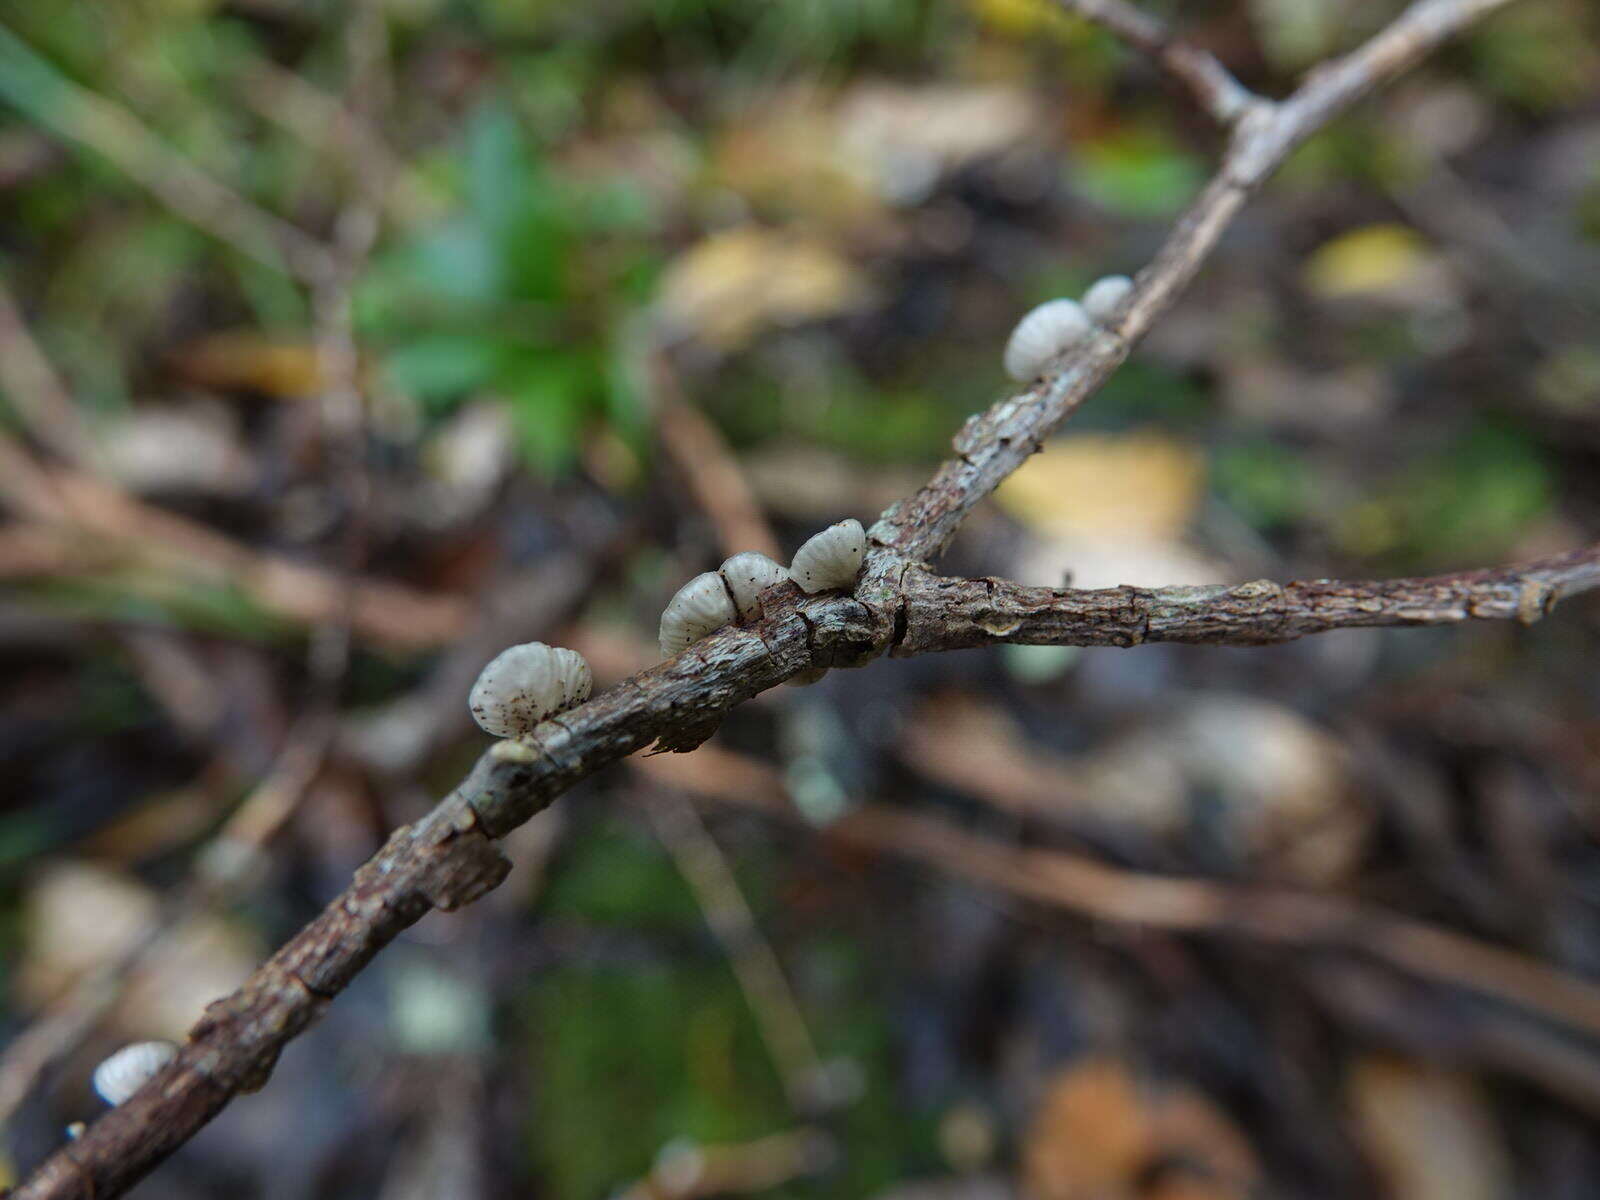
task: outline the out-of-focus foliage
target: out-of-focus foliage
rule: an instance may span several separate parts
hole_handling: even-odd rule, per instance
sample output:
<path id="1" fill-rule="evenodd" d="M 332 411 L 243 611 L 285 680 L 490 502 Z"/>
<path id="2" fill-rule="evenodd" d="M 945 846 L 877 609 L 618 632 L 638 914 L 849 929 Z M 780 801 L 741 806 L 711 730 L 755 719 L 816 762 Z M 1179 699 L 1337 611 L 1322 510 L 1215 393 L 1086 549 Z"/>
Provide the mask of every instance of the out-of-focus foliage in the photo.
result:
<path id="1" fill-rule="evenodd" d="M 381 256 L 362 283 L 357 326 L 385 351 L 384 368 L 389 384 L 438 412 L 466 396 L 488 392 L 506 401 L 531 462 L 548 471 L 567 467 L 586 425 L 604 413 L 618 429 L 638 431 L 639 402 L 614 364 L 631 310 L 646 296 L 654 264 L 647 237 L 655 225 L 646 196 L 626 183 L 596 184 L 569 179 L 539 160 L 510 112 L 491 103 L 467 118 L 461 149 L 441 162 L 441 172 L 453 176 L 461 213 L 407 239 Z"/>
<path id="2" fill-rule="evenodd" d="M 539 1102 L 528 1114 L 527 1141 L 531 1158 L 563 1196 L 599 1195 L 618 1179 L 644 1176 L 661 1148 L 675 1141 L 710 1143 L 749 1141 L 783 1126 L 788 1105 L 735 979 L 700 933 L 703 917 L 670 859 L 659 849 L 624 829 L 602 827 L 575 845 L 542 910 L 556 921 L 582 921 L 598 945 L 615 944 L 618 956 L 560 969 L 534 990 L 522 1027 L 528 1053 L 544 1081 Z M 785 944 L 785 957 L 807 999 L 829 1015 L 812 1027 L 822 1054 L 866 1071 L 868 1093 L 852 1102 L 839 1124 L 847 1167 L 826 1186 L 865 1195 L 893 1181 L 906 1151 L 926 1153 L 922 1123 L 905 1123 L 887 1084 L 888 1031 L 872 999 L 868 966 L 855 943 L 823 935 Z M 778 864 L 756 857 L 741 874 L 745 893 L 767 923 L 782 913 L 769 894 Z M 676 948 L 663 957 L 636 958 L 627 948 L 642 932 L 672 930 Z"/>

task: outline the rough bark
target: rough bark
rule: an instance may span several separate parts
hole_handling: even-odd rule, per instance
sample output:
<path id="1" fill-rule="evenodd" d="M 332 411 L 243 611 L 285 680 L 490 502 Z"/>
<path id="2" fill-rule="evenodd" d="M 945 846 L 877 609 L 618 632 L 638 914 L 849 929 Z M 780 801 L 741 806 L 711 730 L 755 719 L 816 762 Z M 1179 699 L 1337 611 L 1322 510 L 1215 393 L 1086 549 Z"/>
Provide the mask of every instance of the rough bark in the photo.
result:
<path id="1" fill-rule="evenodd" d="M 1351 627 L 1451 624 L 1474 619 L 1514 620 L 1531 625 L 1562 599 L 1600 585 L 1599 544 L 1516 567 L 1474 571 L 1424 578 L 1358 582 L 1322 579 L 1281 584 L 1265 579 L 1234 585 L 1079 590 L 1025 587 L 1006 580 L 942 578 L 917 569 L 903 575 L 905 629 L 894 650 L 904 655 L 1008 642 L 1084 646 L 1129 646 L 1158 641 L 1252 646 L 1289 641 L 1310 634 Z"/>
<path id="2" fill-rule="evenodd" d="M 926 561 L 936 556 L 954 535 L 969 511 L 1041 446 L 1043 438 L 1098 389 L 1193 278 L 1245 201 L 1295 148 L 1359 98 L 1399 74 L 1461 28 L 1509 0 L 1419 0 L 1386 29 L 1348 55 L 1320 66 L 1294 95 L 1281 103 L 1255 98 L 1239 114 L 1228 149 L 1216 174 L 1174 227 L 1150 264 L 1135 277 L 1135 289 L 1106 326 L 1074 349 L 1058 371 L 1034 387 L 1004 399 L 967 422 L 954 441 L 956 453 L 916 495 L 890 509 L 869 534 L 881 549 L 875 557 L 876 575 L 883 576 L 904 564 L 894 560 Z"/>

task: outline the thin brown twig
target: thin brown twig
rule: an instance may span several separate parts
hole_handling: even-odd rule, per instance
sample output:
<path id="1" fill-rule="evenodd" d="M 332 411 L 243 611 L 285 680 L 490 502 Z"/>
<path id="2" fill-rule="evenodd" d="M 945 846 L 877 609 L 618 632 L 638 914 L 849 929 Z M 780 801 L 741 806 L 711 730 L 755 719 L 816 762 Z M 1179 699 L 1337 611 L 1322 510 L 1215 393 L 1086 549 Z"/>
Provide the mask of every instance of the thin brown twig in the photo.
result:
<path id="1" fill-rule="evenodd" d="M 814 1106 L 824 1070 L 803 1014 L 772 946 L 763 936 L 730 865 L 695 808 L 675 791 L 657 788 L 642 797 L 642 803 L 661 842 L 695 896 L 708 925 L 730 963 L 793 1109 L 804 1114 Z"/>
<path id="2" fill-rule="evenodd" d="M 275 764 L 214 837 L 196 854 L 197 871 L 182 892 L 164 907 L 148 928 L 130 945 L 71 984 L 65 993 L 0 1052 L 0 1129 L 5 1126 L 42 1077 L 55 1064 L 73 1053 L 96 1029 L 118 1003 L 135 974 L 193 918 L 224 903 L 251 879 L 265 846 L 285 824 L 321 769 L 329 743 L 329 725 L 306 723 L 290 732 Z"/>
<path id="3" fill-rule="evenodd" d="M 892 653 L 904 655 L 1001 643 L 1131 647 L 1148 641 L 1242 646 L 1278 643 L 1340 628 L 1448 624 L 1487 619 L 1533 624 L 1562 600 L 1600 586 L 1600 542 L 1584 548 L 1520 565 L 1419 578 L 1361 582 L 1324 580 L 1278 583 L 1263 579 L 1235 585 L 1080 590 L 1025 587 L 1002 579 L 955 579 L 912 569 L 903 576 L 904 632 Z"/>
<path id="4" fill-rule="evenodd" d="M 1191 93 L 1199 104 L 1216 121 L 1225 127 L 1234 123 L 1257 97 L 1240 83 L 1213 55 L 1175 38 L 1163 23 L 1122 0 L 1055 0 L 1060 7 L 1102 26 L 1140 52 L 1148 56 Z"/>
<path id="5" fill-rule="evenodd" d="M 1289 151 L 1369 90 L 1392 78 L 1445 38 L 1509 0 L 1421 0 L 1356 52 L 1316 72 L 1302 89 L 1281 105 L 1256 100 L 1241 114 L 1221 170 L 1176 228 L 1116 315 L 1054 377 L 970 420 L 955 444 L 958 452 L 915 497 L 891 510 L 874 528 L 866 573 L 853 597 L 799 598 L 789 583 L 771 590 L 768 616 L 753 626 L 728 629 L 549 722 L 524 741 L 498 743 L 483 756 L 470 775 L 421 822 L 399 829 L 338 897 L 234 993 L 212 1004 L 173 1063 L 123 1105 L 102 1116 L 76 1143 L 52 1156 L 15 1192 L 16 1200 L 119 1195 L 214 1117 L 239 1092 L 263 1085 L 278 1055 L 386 944 L 433 908 L 455 909 L 499 885 L 511 868 L 492 843 L 579 780 L 658 739 L 677 748 L 701 740 L 726 710 L 807 668 L 863 664 L 895 643 L 899 577 L 946 545 L 966 514 L 1037 447 L 1042 438 L 1100 384 L 1192 278 L 1247 198 Z M 1422 958 L 1452 944 L 1413 938 L 1392 949 Z M 1147 893 L 1133 919 L 1153 920 Z M 1489 958 L 1478 968 L 1511 968 L 1512 962 Z M 1526 983 L 1513 972 L 1504 987 Z M 1580 1014 L 1589 999 L 1571 997 Z"/>
<path id="6" fill-rule="evenodd" d="M 659 439 L 691 495 L 714 526 L 726 554 L 753 549 L 781 562 L 784 555 L 749 483 L 720 432 L 698 409 L 684 398 L 676 375 L 664 352 L 656 352 L 646 365 L 655 392 L 654 423 Z"/>
<path id="7" fill-rule="evenodd" d="M 739 1143 L 705 1144 L 677 1144 L 664 1148 L 648 1177 L 619 1191 L 616 1200 L 698 1200 L 711 1197 L 765 1193 L 798 1179 L 819 1173 L 833 1161 L 836 1153 L 832 1139 L 820 1129 L 802 1127 Z"/>
<path id="8" fill-rule="evenodd" d="M 1294 149 L 1362 96 L 1392 79 L 1453 34 L 1511 0 L 1418 0 L 1388 27 L 1350 54 L 1319 67 L 1295 94 L 1280 104 L 1257 98 L 1241 114 L 1218 172 L 1178 221 L 1109 324 L 1081 343 L 1049 378 L 969 419 L 955 440 L 956 453 L 916 495 L 892 508 L 868 533 L 876 548 L 869 569 L 869 579 L 887 582 L 903 570 L 906 561 L 926 561 L 940 554 L 972 508 L 1038 449 L 1044 438 L 1104 383 L 1161 314 L 1172 305 L 1200 269 L 1243 204 Z"/>
<path id="9" fill-rule="evenodd" d="M 1222 884 L 1200 879 L 1143 875 L 1054 850 L 1013 850 L 918 814 L 875 807 L 850 816 L 840 825 L 839 834 L 930 863 L 999 888 L 1109 922 L 1177 931 L 1234 935 L 1293 947 L 1334 949 L 1369 956 L 1419 978 L 1473 992 L 1591 1036 L 1600 1036 L 1600 986 L 1521 954 L 1394 914 L 1323 895 Z"/>
<path id="10" fill-rule="evenodd" d="M 325 92 L 301 76 L 264 58 L 251 61 L 234 79 L 239 97 L 255 114 L 274 123 L 318 153 L 363 172 L 373 171 L 392 183 L 381 198 L 384 209 L 394 220 L 404 220 L 429 210 L 428 200 L 403 184 L 401 164 L 368 113 L 354 113 L 341 97 Z"/>
<path id="11" fill-rule="evenodd" d="M 1111 867 L 1087 857 L 1059 850 L 1017 848 L 965 831 L 944 820 L 881 805 L 865 805 L 826 828 L 823 836 L 917 861 L 1009 893 L 1118 925 L 1230 936 L 1299 948 L 1328 949 L 1373 958 L 1418 979 L 1473 992 L 1587 1035 L 1600 1036 L 1600 986 L 1526 956 L 1375 907 L 1320 893 L 1153 874 Z M 722 750 L 702 753 L 694 765 L 668 758 L 648 759 L 643 768 L 663 782 L 708 798 L 804 824 L 774 768 L 742 755 Z"/>
<path id="12" fill-rule="evenodd" d="M 41 537 L 48 531 L 69 541 L 77 537 L 104 541 L 116 559 L 157 562 L 187 577 L 207 578 L 237 586 L 269 613 L 300 623 L 315 624 L 331 619 L 343 603 L 344 587 L 336 575 L 279 554 L 255 550 L 205 525 L 147 503 L 102 480 L 68 468 L 45 468 L 13 439 L 0 432 L 0 496 L 36 523 Z M 457 638 L 468 625 L 472 607 L 461 597 L 420 591 L 399 583 L 366 577 L 357 585 L 352 620 L 364 637 L 395 646 L 416 647 L 436 645 Z"/>
<path id="13" fill-rule="evenodd" d="M 15 297 L 0 278 L 0 387 L 34 438 L 69 462 L 88 461 L 94 449 L 91 435 L 69 391 L 32 334 Z"/>
<path id="14" fill-rule="evenodd" d="M 59 492 L 51 473 L 15 438 L 0 431 L 0 497 L 16 512 L 35 519 L 43 525 L 54 525 L 69 519 L 69 508 Z"/>

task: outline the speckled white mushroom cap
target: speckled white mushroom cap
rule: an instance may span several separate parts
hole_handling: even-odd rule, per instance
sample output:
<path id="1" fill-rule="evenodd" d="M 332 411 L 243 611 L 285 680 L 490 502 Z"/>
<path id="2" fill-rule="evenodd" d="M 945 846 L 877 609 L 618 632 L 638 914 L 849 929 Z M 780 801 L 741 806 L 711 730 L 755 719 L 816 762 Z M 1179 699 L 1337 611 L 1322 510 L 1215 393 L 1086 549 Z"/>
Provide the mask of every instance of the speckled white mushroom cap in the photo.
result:
<path id="1" fill-rule="evenodd" d="M 761 608 L 759 597 L 761 592 L 788 577 L 788 570 L 761 552 L 745 551 L 734 555 L 725 560 L 719 569 L 740 619 L 748 619 L 759 614 Z"/>
<path id="2" fill-rule="evenodd" d="M 469 704 L 474 719 L 486 732 L 499 737 L 515 737 L 528 732 L 547 718 L 587 699 L 592 688 L 592 674 L 584 658 L 575 651 L 534 642 L 507 648 L 486 665 L 471 690 Z"/>
<path id="3" fill-rule="evenodd" d="M 719 572 L 706 572 L 694 577 L 681 587 L 669 602 L 662 614 L 659 631 L 660 649 L 664 657 L 671 657 L 711 631 L 734 620 L 738 613 Z"/>
<path id="4" fill-rule="evenodd" d="M 790 570 L 790 577 L 807 593 L 851 586 L 863 560 L 866 546 L 865 530 L 858 520 L 851 518 L 832 525 L 807 540 L 795 554 Z"/>

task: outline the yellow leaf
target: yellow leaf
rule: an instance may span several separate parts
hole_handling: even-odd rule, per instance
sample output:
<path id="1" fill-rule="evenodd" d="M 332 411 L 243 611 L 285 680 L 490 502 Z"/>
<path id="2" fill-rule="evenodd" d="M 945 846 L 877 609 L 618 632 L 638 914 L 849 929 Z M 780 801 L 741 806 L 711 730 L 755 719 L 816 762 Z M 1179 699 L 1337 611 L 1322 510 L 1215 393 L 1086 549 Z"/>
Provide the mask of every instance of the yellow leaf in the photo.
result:
<path id="1" fill-rule="evenodd" d="M 1049 0 L 969 0 L 969 6 L 984 25 L 1001 33 L 1017 37 L 1050 34 L 1062 40 L 1080 40 L 1088 34 L 1089 24 L 1081 19 L 1075 19 Z"/>
<path id="2" fill-rule="evenodd" d="M 788 222 L 800 217 L 813 228 L 850 229 L 869 227 L 883 217 L 884 204 L 873 188 L 871 176 L 861 173 L 843 152 L 834 98 L 798 86 L 778 93 L 769 104 L 745 114 L 716 140 L 711 169 L 711 184 L 738 194 L 757 212 Z"/>
<path id="3" fill-rule="evenodd" d="M 1422 237 L 1409 228 L 1396 224 L 1376 224 L 1344 234 L 1323 245 L 1311 257 L 1304 270 L 1305 285 L 1313 294 L 1329 299 L 1375 294 L 1404 289 L 1426 273 L 1432 257 Z"/>
<path id="4" fill-rule="evenodd" d="M 189 382 L 218 391 L 250 390 L 285 400 L 317 395 L 323 384 L 316 347 L 307 340 L 279 340 L 256 330 L 242 329 L 213 333 L 179 348 L 172 356 L 173 367 Z"/>
<path id="5" fill-rule="evenodd" d="M 1204 477 L 1203 457 L 1194 447 L 1162 435 L 1144 432 L 1122 435 L 1080 435 L 1052 441 L 1000 486 L 996 499 L 1008 513 L 1035 531 L 1052 537 L 1125 538 L 1162 542 L 1175 539 L 1187 525 L 1201 499 Z"/>
<path id="6" fill-rule="evenodd" d="M 871 297 L 866 277 L 830 247 L 814 239 L 776 231 L 747 227 L 710 236 L 683 253 L 664 273 L 659 298 L 661 313 L 671 325 L 725 351 L 739 348 L 768 326 L 792 325 L 830 317 L 859 308 Z"/>

